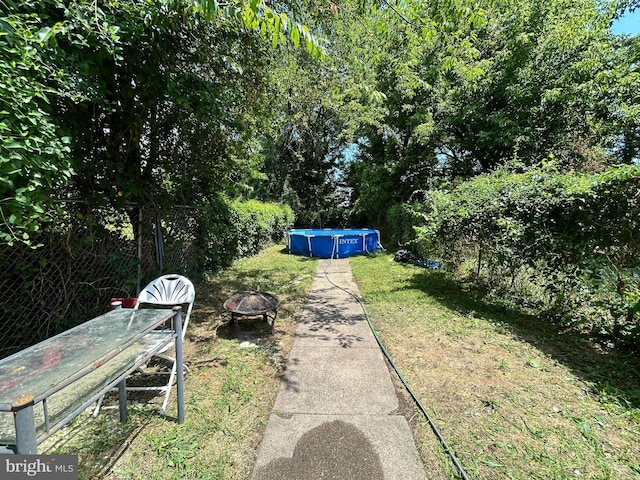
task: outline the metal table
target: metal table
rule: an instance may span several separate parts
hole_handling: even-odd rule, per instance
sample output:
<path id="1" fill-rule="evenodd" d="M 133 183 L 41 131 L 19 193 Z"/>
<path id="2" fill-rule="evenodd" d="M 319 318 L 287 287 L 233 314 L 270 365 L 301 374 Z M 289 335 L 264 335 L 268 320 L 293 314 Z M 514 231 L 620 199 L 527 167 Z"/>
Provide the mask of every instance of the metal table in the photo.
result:
<path id="1" fill-rule="evenodd" d="M 178 421 L 184 422 L 184 386 L 182 340 L 182 314 L 179 306 L 172 309 L 119 309 L 111 311 L 4 359 L 0 360 L 0 453 L 36 454 L 38 445 L 65 425 L 112 388 L 118 386 L 121 421 L 126 421 L 127 413 L 126 391 L 126 377 L 166 345 L 174 341 L 176 354 Z"/>

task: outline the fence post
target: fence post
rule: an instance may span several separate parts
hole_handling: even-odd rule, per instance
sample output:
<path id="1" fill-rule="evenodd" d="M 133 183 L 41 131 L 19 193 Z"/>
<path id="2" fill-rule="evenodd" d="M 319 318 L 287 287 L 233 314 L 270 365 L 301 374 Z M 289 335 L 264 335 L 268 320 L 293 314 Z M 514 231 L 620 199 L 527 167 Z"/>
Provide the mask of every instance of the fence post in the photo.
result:
<path id="1" fill-rule="evenodd" d="M 141 289 L 142 265 L 142 223 L 143 219 L 142 208 L 138 205 L 138 220 L 137 249 L 138 269 L 136 291 L 136 297 L 138 297 L 140 293 Z"/>

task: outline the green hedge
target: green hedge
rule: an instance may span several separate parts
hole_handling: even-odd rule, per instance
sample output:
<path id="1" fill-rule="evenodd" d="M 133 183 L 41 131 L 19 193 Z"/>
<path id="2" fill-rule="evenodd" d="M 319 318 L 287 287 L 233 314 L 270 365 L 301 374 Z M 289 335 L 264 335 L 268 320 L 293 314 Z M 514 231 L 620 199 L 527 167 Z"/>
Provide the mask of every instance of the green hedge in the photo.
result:
<path id="1" fill-rule="evenodd" d="M 422 211 L 422 205 L 416 202 L 412 203 L 396 204 L 391 206 L 387 212 L 385 228 L 388 232 L 391 232 L 389 240 L 394 244 L 405 246 L 410 246 L 416 238 L 414 226 L 421 223 L 424 218 Z"/>
<path id="2" fill-rule="evenodd" d="M 600 174 L 559 173 L 551 161 L 519 173 L 507 168 L 465 182 L 449 192 L 430 192 L 425 208 L 428 212 L 425 225 L 416 228 L 422 255 L 440 258 L 452 271 L 464 271 L 487 290 L 488 294 L 519 305 L 528 305 L 557 319 L 580 324 L 620 345 L 636 348 L 640 347 L 640 330 L 638 316 L 640 306 L 640 165 L 619 167 Z"/>
<path id="3" fill-rule="evenodd" d="M 287 205 L 274 204 L 255 201 L 233 201 L 221 196 L 207 203 L 202 208 L 202 218 L 200 224 L 202 230 L 198 236 L 200 240 L 205 271 L 215 271 L 230 266 L 234 260 L 254 255 L 267 246 L 283 240 L 285 231 L 293 225 L 294 217 L 292 209 Z"/>

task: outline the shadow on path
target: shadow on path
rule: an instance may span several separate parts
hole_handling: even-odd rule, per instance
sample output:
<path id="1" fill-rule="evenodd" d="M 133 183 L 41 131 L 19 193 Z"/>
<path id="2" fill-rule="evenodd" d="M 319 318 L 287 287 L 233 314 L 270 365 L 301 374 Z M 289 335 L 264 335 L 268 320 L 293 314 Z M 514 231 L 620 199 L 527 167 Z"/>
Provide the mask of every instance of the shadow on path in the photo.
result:
<path id="1" fill-rule="evenodd" d="M 268 480 L 272 479 L 285 480 L 314 480 L 337 479 L 362 480 L 384 480 L 380 459 L 367 438 L 357 427 L 345 422 L 337 420 L 331 422 L 327 422 L 305 433 L 297 443 L 291 459 L 282 457 L 255 471 L 254 480 Z"/>

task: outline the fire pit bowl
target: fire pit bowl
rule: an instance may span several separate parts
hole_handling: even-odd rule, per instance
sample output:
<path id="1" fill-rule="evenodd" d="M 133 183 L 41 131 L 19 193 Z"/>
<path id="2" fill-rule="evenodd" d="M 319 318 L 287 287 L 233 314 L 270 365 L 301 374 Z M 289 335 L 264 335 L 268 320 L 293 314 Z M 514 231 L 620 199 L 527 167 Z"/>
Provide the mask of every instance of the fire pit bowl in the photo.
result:
<path id="1" fill-rule="evenodd" d="M 271 334 L 275 333 L 274 325 L 277 315 L 277 309 L 279 305 L 279 300 L 274 294 L 251 290 L 236 294 L 230 297 L 224 302 L 223 307 L 227 310 L 231 312 L 231 322 L 236 322 L 236 327 L 238 324 L 238 319 L 243 316 L 262 316 L 271 329 Z"/>

